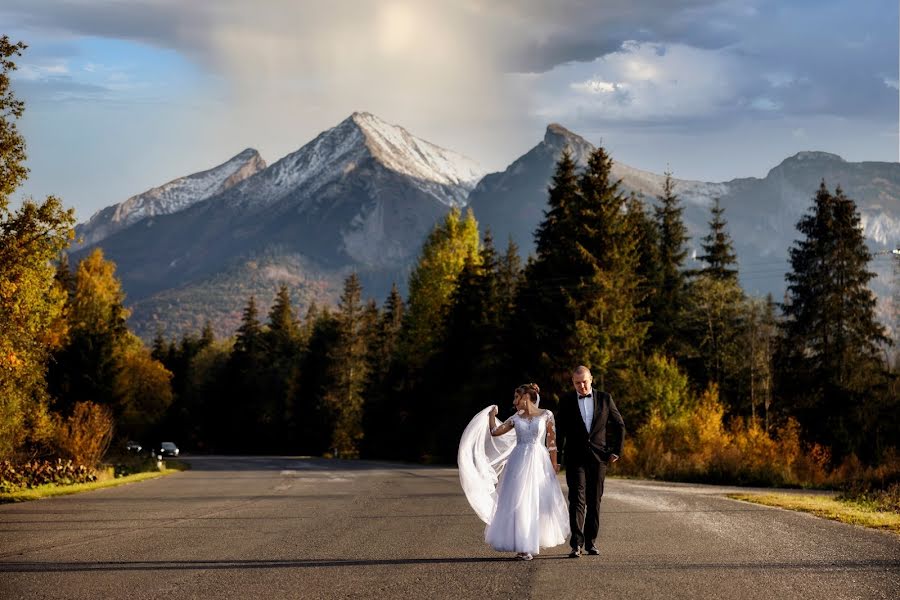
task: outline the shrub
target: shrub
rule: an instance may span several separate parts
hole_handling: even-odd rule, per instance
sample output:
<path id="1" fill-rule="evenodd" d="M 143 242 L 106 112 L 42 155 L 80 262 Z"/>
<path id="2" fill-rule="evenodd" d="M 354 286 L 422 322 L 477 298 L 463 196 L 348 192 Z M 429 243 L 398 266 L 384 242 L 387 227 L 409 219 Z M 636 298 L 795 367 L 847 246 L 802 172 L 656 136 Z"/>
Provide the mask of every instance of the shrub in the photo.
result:
<path id="1" fill-rule="evenodd" d="M 57 459 L 52 461 L 44 460 L 31 460 L 21 463 L 17 463 L 7 460 L 0 461 L 0 492 L 5 492 L 47 484 L 65 485 L 97 481 L 97 470 L 82 464 L 77 464 L 70 460 Z"/>
<path id="2" fill-rule="evenodd" d="M 113 418 L 109 409 L 90 402 L 80 402 L 75 405 L 73 412 L 68 418 L 56 417 L 55 436 L 55 444 L 60 455 L 77 463 L 93 467 L 97 466 L 108 448 L 112 439 L 114 423 Z"/>

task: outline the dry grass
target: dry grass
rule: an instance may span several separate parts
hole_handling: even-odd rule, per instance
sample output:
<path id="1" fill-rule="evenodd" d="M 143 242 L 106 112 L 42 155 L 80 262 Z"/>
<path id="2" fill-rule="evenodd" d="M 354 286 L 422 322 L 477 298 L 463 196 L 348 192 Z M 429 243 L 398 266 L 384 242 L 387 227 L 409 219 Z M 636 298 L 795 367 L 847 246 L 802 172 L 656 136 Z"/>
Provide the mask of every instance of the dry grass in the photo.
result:
<path id="1" fill-rule="evenodd" d="M 729 498 L 770 506 L 810 513 L 820 517 L 856 525 L 885 530 L 900 534 L 900 512 L 878 510 L 870 503 L 838 499 L 830 496 L 777 493 L 741 493 L 728 495 Z"/>

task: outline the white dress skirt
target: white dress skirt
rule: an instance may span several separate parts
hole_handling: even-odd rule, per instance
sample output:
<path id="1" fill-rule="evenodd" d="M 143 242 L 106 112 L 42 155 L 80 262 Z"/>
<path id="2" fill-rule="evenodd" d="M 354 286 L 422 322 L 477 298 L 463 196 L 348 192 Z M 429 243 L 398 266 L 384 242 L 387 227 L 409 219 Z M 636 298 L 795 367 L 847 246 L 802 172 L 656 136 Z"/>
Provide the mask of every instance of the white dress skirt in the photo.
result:
<path id="1" fill-rule="evenodd" d="M 555 439 L 555 429 L 552 412 L 544 410 L 528 419 L 518 413 L 510 417 L 515 433 L 515 445 L 510 444 L 508 438 L 506 451 L 490 465 L 500 476 L 495 478 L 496 490 L 484 482 L 484 467 L 475 470 L 481 472 L 481 477 L 475 477 L 481 486 L 473 486 L 469 461 L 462 443 L 460 449 L 460 471 L 464 489 L 473 507 L 486 522 L 485 541 L 496 550 L 538 554 L 541 548 L 553 547 L 565 543 L 570 533 L 568 509 L 556 473 L 553 468 L 545 441 L 549 430 Z M 475 417 L 470 425 L 487 429 L 485 421 L 478 418 L 489 414 L 487 409 Z M 497 445 L 491 439 L 483 443 Z M 476 493 L 470 493 L 473 487 L 479 487 Z M 479 455 L 480 447 L 473 453 Z"/>

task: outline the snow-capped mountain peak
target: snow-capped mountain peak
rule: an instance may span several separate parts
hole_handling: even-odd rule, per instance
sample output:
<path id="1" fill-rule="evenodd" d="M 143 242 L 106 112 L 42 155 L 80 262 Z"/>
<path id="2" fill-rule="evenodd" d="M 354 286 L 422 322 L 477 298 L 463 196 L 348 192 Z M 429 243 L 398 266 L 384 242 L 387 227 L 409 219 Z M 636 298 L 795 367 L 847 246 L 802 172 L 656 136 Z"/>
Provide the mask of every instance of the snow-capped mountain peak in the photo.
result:
<path id="1" fill-rule="evenodd" d="M 228 189 L 265 168 L 266 164 L 255 149 L 248 148 L 217 167 L 190 175 L 178 178 L 129 198 L 123 202 L 102 209 L 96 213 L 85 223 L 79 226 L 77 233 L 83 240 L 83 246 L 89 246 L 130 225 L 148 217 L 178 212 Z"/>
<path id="2" fill-rule="evenodd" d="M 298 150 L 282 158 L 258 177 L 248 181 L 236 190 L 237 203 L 251 203 L 257 208 L 274 203 L 292 193 L 314 199 L 318 190 L 349 175 L 366 160 L 373 159 L 389 170 L 408 177 L 414 186 L 448 206 L 464 206 L 469 193 L 484 173 L 477 163 L 459 154 L 435 145 L 414 136 L 401 127 L 388 124 L 370 113 L 356 112 L 336 126 L 323 132 Z"/>
<path id="3" fill-rule="evenodd" d="M 349 119 L 360 129 L 370 152 L 388 168 L 402 174 L 407 175 L 425 184 L 429 182 L 447 186 L 459 187 L 464 193 L 447 196 L 446 192 L 440 193 L 432 186 L 428 186 L 427 192 L 441 196 L 439 199 L 446 204 L 463 205 L 469 192 L 484 174 L 484 170 L 474 161 L 458 153 L 445 149 L 414 136 L 402 127 L 389 124 L 370 113 L 362 112 L 354 112 Z"/>

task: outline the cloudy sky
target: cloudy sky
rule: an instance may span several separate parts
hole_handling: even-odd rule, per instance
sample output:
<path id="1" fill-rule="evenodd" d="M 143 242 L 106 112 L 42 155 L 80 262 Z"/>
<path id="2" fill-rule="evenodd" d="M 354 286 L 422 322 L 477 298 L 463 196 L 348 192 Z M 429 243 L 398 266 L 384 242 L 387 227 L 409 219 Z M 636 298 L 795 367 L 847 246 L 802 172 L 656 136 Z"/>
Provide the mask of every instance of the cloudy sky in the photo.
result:
<path id="1" fill-rule="evenodd" d="M 0 4 L 1 33 L 28 44 L 12 85 L 28 106 L 20 126 L 27 139 L 31 176 L 21 195 L 58 194 L 84 220 L 96 210 L 171 179 L 217 165 L 247 147 L 256 147 L 270 164 L 358 110 L 369 111 L 428 140 L 470 156 L 489 170 L 501 170 L 539 141 L 548 122 L 558 122 L 610 150 L 615 160 L 659 173 L 669 167 L 678 178 L 718 181 L 747 176 L 761 176 L 783 159 L 801 150 L 828 150 L 850 160 L 898 161 L 898 3 L 892 0 L 384 0 L 3 0 Z"/>

